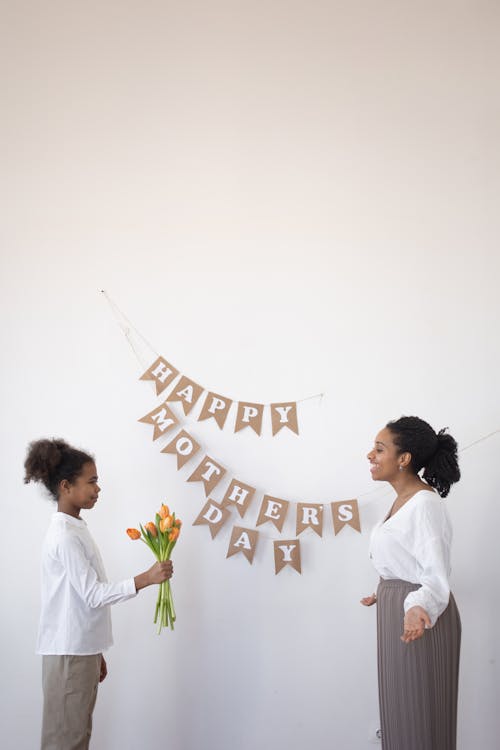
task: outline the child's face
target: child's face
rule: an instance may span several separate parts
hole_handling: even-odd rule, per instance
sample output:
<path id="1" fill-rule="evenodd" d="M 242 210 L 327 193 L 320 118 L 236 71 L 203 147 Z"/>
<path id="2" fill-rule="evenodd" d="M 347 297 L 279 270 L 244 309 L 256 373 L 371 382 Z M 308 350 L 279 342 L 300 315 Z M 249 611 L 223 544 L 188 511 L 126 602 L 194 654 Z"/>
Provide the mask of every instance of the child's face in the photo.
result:
<path id="1" fill-rule="evenodd" d="M 81 473 L 73 484 L 68 484 L 65 490 L 65 503 L 68 503 L 78 514 L 81 509 L 92 509 L 97 501 L 100 488 L 97 482 L 98 479 L 96 465 L 92 462 L 88 462 L 83 465 Z"/>

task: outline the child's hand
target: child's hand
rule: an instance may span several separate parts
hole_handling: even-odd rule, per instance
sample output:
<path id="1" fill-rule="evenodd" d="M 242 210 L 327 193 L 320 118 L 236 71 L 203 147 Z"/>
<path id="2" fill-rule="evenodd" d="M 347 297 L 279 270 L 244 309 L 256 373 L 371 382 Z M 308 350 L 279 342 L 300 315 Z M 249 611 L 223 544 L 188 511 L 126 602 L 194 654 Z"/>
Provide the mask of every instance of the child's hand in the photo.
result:
<path id="1" fill-rule="evenodd" d="M 163 562 L 157 562 L 149 569 L 143 573 L 135 576 L 134 580 L 136 589 L 138 591 L 148 586 L 155 584 L 159 584 L 171 578 L 173 571 L 173 565 L 171 559 Z"/>
<path id="2" fill-rule="evenodd" d="M 104 657 L 101 653 L 101 658 L 100 675 L 99 682 L 101 682 L 106 678 L 107 674 L 107 665 Z"/>
<path id="3" fill-rule="evenodd" d="M 374 592 L 371 596 L 365 597 L 360 600 L 360 603 L 365 606 L 371 606 L 376 603 L 377 599 L 376 595 Z"/>
<path id="4" fill-rule="evenodd" d="M 173 573 L 173 565 L 171 559 L 163 562 L 157 562 L 146 572 L 149 574 L 152 584 L 159 584 L 171 578 Z"/>

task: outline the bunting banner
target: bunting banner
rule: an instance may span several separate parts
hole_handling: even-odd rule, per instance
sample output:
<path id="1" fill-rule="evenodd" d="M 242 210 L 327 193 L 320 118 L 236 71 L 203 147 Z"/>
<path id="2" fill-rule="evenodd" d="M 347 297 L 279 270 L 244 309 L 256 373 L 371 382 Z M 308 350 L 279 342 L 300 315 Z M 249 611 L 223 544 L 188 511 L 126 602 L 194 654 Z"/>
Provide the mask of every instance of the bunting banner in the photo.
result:
<path id="1" fill-rule="evenodd" d="M 213 540 L 231 516 L 231 510 L 235 508 L 241 518 L 246 514 L 256 494 L 256 487 L 233 477 L 223 494 L 222 500 L 218 502 L 209 497 L 226 475 L 228 470 L 219 462 L 206 454 L 203 459 L 187 478 L 186 482 L 201 482 L 207 500 L 192 526 L 208 525 Z M 268 494 L 263 494 L 255 525 L 272 524 L 281 535 L 291 502 Z M 308 528 L 312 529 L 319 537 L 323 537 L 324 505 L 320 503 L 296 502 L 295 506 L 296 514 L 295 521 L 297 537 Z M 357 499 L 330 502 L 335 536 L 347 524 L 357 531 L 362 532 Z M 234 525 L 226 556 L 227 559 L 241 551 L 252 565 L 259 534 L 257 530 Z M 160 451 L 176 456 L 178 470 L 200 451 L 201 446 L 184 428 Z M 275 575 L 286 565 L 290 565 L 301 574 L 300 542 L 298 538 L 294 540 L 274 541 Z M 155 430 L 160 430 L 161 422 L 165 422 L 165 432 L 172 427 L 172 418 L 179 422 L 165 403 L 139 420 L 153 425 Z M 163 414 L 162 409 L 169 410 Z"/>
<path id="2" fill-rule="evenodd" d="M 231 515 L 229 510 L 214 501 L 209 499 L 203 507 L 200 513 L 192 524 L 193 526 L 200 525 L 207 525 L 209 526 L 212 539 L 217 535 L 222 527 Z"/>
<path id="3" fill-rule="evenodd" d="M 294 540 L 274 541 L 275 574 L 277 575 L 286 565 L 289 565 L 301 575 L 301 566 L 300 543 L 299 539 Z"/>
<path id="4" fill-rule="evenodd" d="M 255 530 L 234 526 L 232 532 L 226 557 L 226 559 L 236 554 L 241 553 L 246 557 L 250 564 L 252 564 L 259 534 L 259 532 Z"/>
<path id="5" fill-rule="evenodd" d="M 361 533 L 361 528 L 358 504 L 356 499 L 351 500 L 331 503 L 334 530 L 335 536 L 341 531 L 344 526 L 348 525 L 360 533 Z"/>
<path id="6" fill-rule="evenodd" d="M 199 400 L 203 392 L 207 390 L 198 418 L 199 423 L 213 418 L 220 429 L 224 427 L 233 404 L 237 404 L 234 433 L 249 427 L 261 436 L 264 408 L 270 407 L 272 435 L 276 435 L 284 428 L 298 435 L 297 401 L 266 404 L 233 400 L 203 387 L 181 373 L 163 357 L 158 355 L 152 365 L 140 376 L 140 380 L 154 382 L 157 395 L 162 395 L 168 387 L 172 389 L 165 400 L 137 421 L 153 427 L 153 442 L 176 426 L 182 425 L 168 403 L 179 401 L 187 417 Z M 245 516 L 256 495 L 256 487 L 233 477 L 220 503 L 208 497 L 228 473 L 221 463 L 205 455 L 203 460 L 185 481 L 202 482 L 207 500 L 192 525 L 208 525 L 213 540 L 230 518 L 232 509 L 236 508 L 240 518 Z M 335 537 L 347 525 L 357 532 L 362 533 L 358 500 L 353 499 L 330 502 L 334 533 Z M 264 534 L 256 530 L 233 525 L 226 557 L 231 557 L 241 552 L 252 565 L 257 543 Z M 297 537 L 307 529 L 312 529 L 319 537 L 323 537 L 324 505 L 319 503 L 297 502 L 295 522 Z M 255 526 L 272 523 L 278 532 L 282 533 L 290 502 L 264 493 Z M 200 451 L 201 446 L 184 428 L 161 449 L 162 453 L 175 455 L 178 471 Z M 273 540 L 276 575 L 288 564 L 301 574 L 300 540 Z M 154 349 L 108 297 L 105 290 L 101 290 L 108 300 L 132 349 L 140 361 L 129 334 L 133 329 L 150 349 Z M 499 428 L 460 448 L 459 454 L 500 433 Z M 320 393 L 301 401 L 322 398 L 324 394 Z"/>

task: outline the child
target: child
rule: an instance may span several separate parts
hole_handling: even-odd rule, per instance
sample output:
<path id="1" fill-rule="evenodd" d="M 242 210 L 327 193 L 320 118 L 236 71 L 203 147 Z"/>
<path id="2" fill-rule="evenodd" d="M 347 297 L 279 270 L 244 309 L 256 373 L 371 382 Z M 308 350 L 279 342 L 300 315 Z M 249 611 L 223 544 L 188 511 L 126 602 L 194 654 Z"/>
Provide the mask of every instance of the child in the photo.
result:
<path id="1" fill-rule="evenodd" d="M 42 482 L 57 503 L 57 511 L 53 516 L 42 548 L 41 613 L 36 653 L 43 655 L 42 672 L 44 701 L 41 750 L 86 750 L 89 746 L 92 723 L 92 714 L 96 699 L 98 683 L 106 678 L 107 668 L 102 652 L 112 645 L 110 605 L 134 597 L 140 589 L 153 584 L 159 584 L 172 576 L 172 561 L 156 563 L 147 571 L 120 583 L 108 583 L 99 552 L 79 512 L 95 507 L 100 490 L 94 458 L 58 439 L 36 441 L 30 444 L 25 463 L 25 482 Z"/>

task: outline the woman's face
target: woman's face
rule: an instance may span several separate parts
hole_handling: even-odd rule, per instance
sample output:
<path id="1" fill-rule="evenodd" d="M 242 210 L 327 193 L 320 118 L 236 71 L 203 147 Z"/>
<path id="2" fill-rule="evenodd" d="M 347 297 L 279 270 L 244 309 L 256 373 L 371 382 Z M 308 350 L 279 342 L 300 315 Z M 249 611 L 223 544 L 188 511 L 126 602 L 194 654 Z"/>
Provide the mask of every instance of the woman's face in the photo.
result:
<path id="1" fill-rule="evenodd" d="M 390 481 L 398 475 L 400 466 L 402 462 L 402 458 L 397 449 L 393 441 L 393 435 L 389 429 L 386 427 L 376 435 L 374 446 L 367 456 L 370 463 L 370 470 L 373 480 Z"/>

